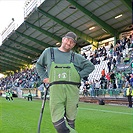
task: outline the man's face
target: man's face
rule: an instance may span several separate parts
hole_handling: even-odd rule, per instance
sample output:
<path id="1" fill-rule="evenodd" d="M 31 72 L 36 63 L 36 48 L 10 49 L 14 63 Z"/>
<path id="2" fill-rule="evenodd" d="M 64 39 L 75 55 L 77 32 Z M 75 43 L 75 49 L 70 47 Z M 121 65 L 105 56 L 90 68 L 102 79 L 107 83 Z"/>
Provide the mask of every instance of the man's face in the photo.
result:
<path id="1" fill-rule="evenodd" d="M 73 39 L 64 37 L 63 39 L 62 37 L 62 48 L 66 51 L 70 51 L 76 44 Z"/>

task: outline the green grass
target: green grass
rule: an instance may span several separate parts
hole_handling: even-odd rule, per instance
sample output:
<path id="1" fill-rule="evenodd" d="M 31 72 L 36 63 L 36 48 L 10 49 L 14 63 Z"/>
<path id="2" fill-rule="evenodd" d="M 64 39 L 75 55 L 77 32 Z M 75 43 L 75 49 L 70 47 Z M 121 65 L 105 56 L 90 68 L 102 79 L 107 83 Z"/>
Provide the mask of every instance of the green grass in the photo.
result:
<path id="1" fill-rule="evenodd" d="M 125 106 L 119 106 L 105 105 L 103 106 L 95 104 L 85 103 L 79 103 L 78 114 L 77 113 L 76 126 L 76 130 L 80 133 L 133 133 L 133 109 L 128 108 Z M 9 102 L 5 100 L 5 98 L 0 97 L 0 133 L 37 133 L 38 120 L 39 118 L 42 102 L 41 100 L 33 100 L 32 102 L 25 99 L 14 98 L 14 101 Z M 56 132 L 52 124 L 50 116 L 49 105 L 48 100 L 46 103 L 42 121 L 41 126 L 41 133 L 56 133 Z"/>

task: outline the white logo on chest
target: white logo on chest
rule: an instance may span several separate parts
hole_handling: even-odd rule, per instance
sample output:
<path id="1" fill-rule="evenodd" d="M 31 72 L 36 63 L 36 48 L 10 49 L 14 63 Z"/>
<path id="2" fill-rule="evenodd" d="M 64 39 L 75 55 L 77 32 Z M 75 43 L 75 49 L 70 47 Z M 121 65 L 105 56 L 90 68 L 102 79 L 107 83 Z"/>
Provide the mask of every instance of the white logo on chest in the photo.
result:
<path id="1" fill-rule="evenodd" d="M 64 71 L 64 73 L 58 74 L 58 78 L 63 78 L 64 80 L 67 76 L 67 75 Z"/>

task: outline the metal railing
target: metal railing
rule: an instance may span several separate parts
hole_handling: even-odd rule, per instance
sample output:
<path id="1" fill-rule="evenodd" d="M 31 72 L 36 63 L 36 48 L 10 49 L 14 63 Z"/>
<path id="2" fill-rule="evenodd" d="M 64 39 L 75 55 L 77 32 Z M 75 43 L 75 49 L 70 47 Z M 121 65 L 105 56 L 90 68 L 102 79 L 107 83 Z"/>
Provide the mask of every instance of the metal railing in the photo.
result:
<path id="1" fill-rule="evenodd" d="M 25 2 L 24 13 L 24 19 L 25 19 L 32 14 L 32 12 L 37 8 L 35 7 L 39 7 L 45 0 L 28 0 Z"/>
<path id="2" fill-rule="evenodd" d="M 13 18 L 12 17 L 12 21 L 5 30 L 1 33 L 2 43 L 3 43 L 6 38 L 8 38 L 11 34 L 11 33 L 15 31 L 15 22 Z"/>
<path id="3" fill-rule="evenodd" d="M 24 13 L 24 19 L 26 19 L 34 10 L 34 8 L 35 10 L 37 6 L 38 7 L 46 0 L 28 0 L 25 2 Z M 0 40 L 1 40 L 0 44 L 1 46 L 6 38 L 7 40 L 8 36 L 9 38 L 10 36 L 16 29 L 17 28 L 15 24 L 14 18 L 12 18 L 12 21 L 8 26 L 1 34 L 1 39 Z"/>
<path id="4" fill-rule="evenodd" d="M 107 97 L 108 99 L 108 97 L 113 98 L 111 97 L 120 98 L 126 97 L 126 89 L 90 89 L 88 90 L 83 90 L 82 93 L 79 94 L 86 97 L 103 97 L 103 98 Z"/>

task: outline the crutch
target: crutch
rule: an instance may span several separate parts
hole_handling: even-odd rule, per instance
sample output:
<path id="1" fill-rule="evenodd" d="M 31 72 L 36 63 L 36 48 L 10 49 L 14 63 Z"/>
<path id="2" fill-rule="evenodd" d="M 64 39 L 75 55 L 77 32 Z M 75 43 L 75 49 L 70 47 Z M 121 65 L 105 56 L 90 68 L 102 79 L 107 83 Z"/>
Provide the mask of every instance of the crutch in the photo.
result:
<path id="1" fill-rule="evenodd" d="M 48 92 L 49 84 L 46 85 L 45 83 L 44 86 L 46 89 L 45 93 L 44 94 L 44 98 L 43 98 L 41 110 L 39 119 L 38 124 L 38 132 L 36 133 L 40 133 L 40 129 L 42 118 L 45 105 L 46 99 Z"/>

